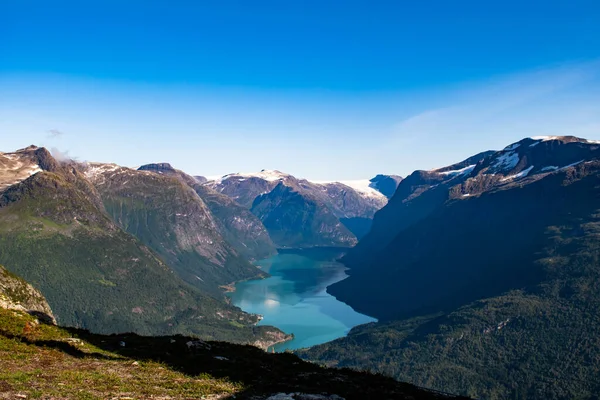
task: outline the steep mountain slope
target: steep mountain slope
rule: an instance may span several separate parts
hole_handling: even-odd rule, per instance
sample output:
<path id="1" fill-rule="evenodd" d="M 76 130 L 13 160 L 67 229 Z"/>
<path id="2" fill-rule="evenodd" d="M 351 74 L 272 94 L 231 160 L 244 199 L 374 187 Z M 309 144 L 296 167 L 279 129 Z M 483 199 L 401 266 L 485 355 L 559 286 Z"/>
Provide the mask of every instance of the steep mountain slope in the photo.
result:
<path id="1" fill-rule="evenodd" d="M 281 182 L 293 178 L 292 176 L 278 171 L 262 170 L 261 172 L 252 174 L 235 173 L 226 175 L 220 178 L 206 182 L 207 186 L 231 198 L 241 205 L 249 209 L 251 208 L 256 198 L 271 191 Z"/>
<path id="2" fill-rule="evenodd" d="M 599 325 L 600 240 L 600 145 L 576 137 L 526 139 L 484 157 L 474 164 L 464 163 L 448 168 L 417 174 L 423 178 L 410 188 L 402 187 L 415 174 L 403 181 L 384 212 L 391 218 L 421 213 L 382 247 L 372 249 L 370 258 L 361 258 L 367 264 L 352 269 L 350 278 L 330 287 L 329 291 L 358 310 L 388 322 L 357 328 L 347 338 L 309 350 L 308 357 L 328 361 L 339 360 L 339 365 L 371 368 L 417 384 L 482 398 L 585 398 L 600 389 L 597 361 L 600 357 L 600 343 L 595 332 Z M 436 178 L 441 174 L 453 174 L 452 184 Z M 429 209 L 423 213 L 425 199 Z"/>
<path id="3" fill-rule="evenodd" d="M 343 246 L 347 246 L 355 243 L 355 237 L 319 200 L 311 196 L 303 195 L 289 186 L 280 183 L 270 192 L 260 196 L 255 200 L 251 211 L 259 217 L 269 232 L 273 241 L 281 247 Z"/>
<path id="4" fill-rule="evenodd" d="M 370 181 L 334 182 L 311 182 L 277 171 L 264 170 L 253 174 L 232 174 L 207 182 L 206 185 L 227 196 L 249 209 L 263 221 L 277 245 L 281 247 L 332 246 L 352 246 L 356 241 L 354 236 L 361 236 L 368 230 L 373 215 L 388 201 L 384 195 L 369 185 Z M 291 232 L 284 224 L 294 222 L 294 227 Z M 284 220 L 279 220 L 285 215 Z"/>
<path id="5" fill-rule="evenodd" d="M 276 253 L 276 248 L 266 228 L 259 218 L 247 209 L 228 197 L 217 192 L 212 189 L 201 184 L 194 184 L 190 185 L 203 200 L 210 210 L 216 221 L 222 235 L 236 250 L 244 259 L 257 260 L 265 258 Z"/>
<path id="6" fill-rule="evenodd" d="M 0 194 L 0 261 L 7 269 L 23 277 L 41 291 L 48 300 L 59 323 L 88 329 L 98 332 L 112 332 L 135 331 L 143 334 L 194 333 L 209 338 L 217 337 L 231 340 L 253 342 L 271 334 L 279 334 L 278 330 L 253 327 L 258 317 L 246 314 L 197 290 L 181 281 L 163 261 L 147 247 L 115 225 L 103 211 L 99 195 L 74 164 L 58 164 L 45 149 L 32 147 L 8 154 L 8 158 L 38 166 L 42 171 L 4 189 Z"/>
<path id="7" fill-rule="evenodd" d="M 403 178 L 397 175 L 385 175 L 379 174 L 370 180 L 370 187 L 374 188 L 383 194 L 389 199 L 393 196 L 398 186 Z"/>
<path id="8" fill-rule="evenodd" d="M 206 179 L 200 180 L 172 167 L 168 164 L 151 164 L 140 167 L 139 170 L 151 171 L 160 174 L 176 178 L 193 189 L 206 205 L 212 215 L 217 228 L 225 240 L 245 259 L 254 260 L 265 258 L 275 253 L 276 249 L 266 229 L 259 219 L 246 208 L 240 205 L 227 196 L 219 193 L 209 187 L 202 184 Z"/>
<path id="9" fill-rule="evenodd" d="M 370 231 L 375 213 L 383 207 L 387 202 L 387 197 L 378 189 L 382 187 L 391 191 L 391 186 L 379 186 L 373 180 L 330 182 L 323 182 L 316 184 L 313 182 L 308 183 L 310 190 L 322 199 L 328 208 L 332 210 L 335 216 L 339 218 L 341 223 L 345 226 L 360 240 Z M 392 182 L 394 192 L 398 184 Z M 378 175 L 380 178 L 384 175 Z"/>
<path id="10" fill-rule="evenodd" d="M 408 194 L 402 186 L 410 177 L 402 182 L 394 198 L 382 212 L 388 221 L 398 221 L 394 228 L 398 231 L 386 245 L 373 247 L 368 243 L 362 244 L 371 257 L 361 261 L 361 266 L 352 269 L 350 278 L 331 287 L 331 292 L 345 300 L 344 293 L 355 293 L 356 285 L 360 285 L 362 295 L 372 292 L 374 297 L 361 297 L 366 309 L 355 303 L 361 310 L 383 319 L 417 312 L 421 309 L 439 311 L 439 305 L 454 307 L 459 298 L 478 299 L 481 293 L 489 294 L 491 286 L 496 291 L 511 289 L 513 285 L 526 284 L 531 270 L 522 270 L 517 274 L 508 273 L 515 264 L 510 257 L 523 261 L 525 255 L 539 250 L 536 245 L 545 228 L 554 224 L 552 218 L 560 218 L 565 209 L 569 214 L 580 199 L 575 198 L 567 205 L 552 203 L 564 201 L 565 197 L 583 195 L 575 191 L 576 185 L 566 185 L 563 181 L 568 171 L 578 171 L 577 167 L 588 160 L 593 161 L 600 155 L 600 145 L 573 138 L 561 138 L 547 141 L 526 139 L 503 150 L 483 158 L 476 164 L 465 166 L 469 161 L 451 167 L 428 172 L 435 185 L 412 186 L 413 192 Z M 395 289 L 393 295 L 381 290 L 380 281 L 393 282 Z M 365 241 L 378 232 L 376 224 Z M 398 305 L 394 308 L 381 306 L 391 302 Z M 443 182 L 439 176 L 455 176 Z M 429 213 L 423 213 L 425 199 Z M 554 198 L 543 197 L 555 191 Z M 482 256 L 487 266 L 481 269 Z M 406 218 L 401 223 L 398 215 Z M 415 200 L 401 202 L 402 198 Z M 556 165 L 551 171 L 546 167 Z M 526 227 L 514 228 L 525 223 Z M 350 253 L 345 259 L 352 260 Z M 467 249 L 469 257 L 464 260 Z M 495 259 L 487 260 L 493 254 Z"/>
<path id="11" fill-rule="evenodd" d="M 85 174 L 98 190 L 102 198 L 105 208 L 120 227 L 140 240 L 154 251 L 187 282 L 217 297 L 222 293 L 219 287 L 235 281 L 263 276 L 262 272 L 242 258 L 227 242 L 220 233 L 216 220 L 207 206 L 192 188 L 169 173 L 154 173 L 158 171 L 139 171 L 107 164 L 88 164 Z"/>
<path id="12" fill-rule="evenodd" d="M 449 199 L 449 188 L 466 179 L 475 164 L 495 152 L 487 151 L 476 155 L 456 164 L 435 171 L 416 171 L 401 181 L 398 186 L 395 193 L 386 206 L 377 212 L 373 220 L 373 226 L 366 236 L 355 247 L 350 250 L 344 260 L 347 265 L 358 268 L 368 262 L 374 252 L 383 249 L 402 230 L 425 217 Z"/>

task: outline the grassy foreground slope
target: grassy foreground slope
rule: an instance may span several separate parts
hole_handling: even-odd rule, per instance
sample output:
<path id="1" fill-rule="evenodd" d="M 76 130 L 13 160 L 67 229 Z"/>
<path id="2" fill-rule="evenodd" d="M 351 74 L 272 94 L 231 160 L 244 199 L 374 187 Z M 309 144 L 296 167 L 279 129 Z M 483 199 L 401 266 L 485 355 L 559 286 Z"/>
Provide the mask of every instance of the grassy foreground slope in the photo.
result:
<path id="1" fill-rule="evenodd" d="M 36 323 L 34 318 L 28 314 L 0 308 L 0 398 L 61 399 L 213 399 L 229 398 L 244 399 L 266 399 L 278 393 L 298 393 L 319 394 L 334 399 L 336 394 L 338 399 L 444 399 L 449 397 L 431 392 L 381 376 L 347 370 L 328 369 L 302 361 L 292 354 L 270 354 L 251 346 L 243 346 L 220 342 L 205 342 L 182 336 L 158 337 L 144 337 L 131 334 L 106 336 L 91 334 L 86 331 Z"/>

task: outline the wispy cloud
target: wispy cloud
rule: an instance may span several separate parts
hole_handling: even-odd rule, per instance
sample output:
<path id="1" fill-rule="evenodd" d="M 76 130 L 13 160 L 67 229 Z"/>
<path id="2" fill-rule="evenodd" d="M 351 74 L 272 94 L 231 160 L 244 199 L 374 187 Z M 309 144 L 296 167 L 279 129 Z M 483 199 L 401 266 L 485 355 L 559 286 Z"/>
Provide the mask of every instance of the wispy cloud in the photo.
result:
<path id="1" fill-rule="evenodd" d="M 456 135 L 460 137 L 484 136 L 494 133 L 502 133 L 508 136 L 529 133 L 520 130 L 526 129 L 531 130 L 532 135 L 542 131 L 565 129 L 564 135 L 585 125 L 594 125 L 600 122 L 600 113 L 596 112 L 600 104 L 595 102 L 600 95 L 596 90 L 593 101 L 589 96 L 594 94 L 592 87 L 600 88 L 600 62 L 593 62 L 573 66 L 542 70 L 511 76 L 473 85 L 467 89 L 462 89 L 443 94 L 448 104 L 443 108 L 427 109 L 400 122 L 394 126 L 392 138 L 397 140 L 409 137 L 439 137 Z"/>
<path id="2" fill-rule="evenodd" d="M 51 129 L 47 131 L 49 139 L 50 138 L 56 138 L 60 137 L 64 135 L 64 132 L 60 131 L 56 129 Z"/>
<path id="3" fill-rule="evenodd" d="M 55 147 L 51 148 L 50 152 L 54 158 L 60 162 L 76 161 L 79 159 L 76 157 L 74 157 L 70 155 L 68 150 L 64 151 L 59 150 Z"/>
<path id="4" fill-rule="evenodd" d="M 422 111 L 414 114 L 394 125 L 382 149 L 382 153 L 394 151 L 393 158 L 407 161 L 403 166 L 409 170 L 420 169 L 445 165 L 483 150 L 501 148 L 524 137 L 540 135 L 572 135 L 600 139 L 600 62 L 592 62 L 534 71 L 461 86 L 457 89 L 439 93 L 432 99 L 431 104 L 435 101 L 436 106 L 428 109 L 425 104 Z M 422 155 L 415 160 L 415 153 Z"/>

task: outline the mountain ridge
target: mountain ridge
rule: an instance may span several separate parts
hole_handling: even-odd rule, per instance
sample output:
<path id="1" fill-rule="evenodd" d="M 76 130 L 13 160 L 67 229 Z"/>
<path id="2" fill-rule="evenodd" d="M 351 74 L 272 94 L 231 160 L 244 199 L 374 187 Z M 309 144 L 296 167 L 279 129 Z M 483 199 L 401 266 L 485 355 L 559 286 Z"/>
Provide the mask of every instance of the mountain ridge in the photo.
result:
<path id="1" fill-rule="evenodd" d="M 353 246 L 356 242 L 356 236 L 361 237 L 369 228 L 372 217 L 387 201 L 386 196 L 373 187 L 369 180 L 361 181 L 320 182 L 297 178 L 291 175 L 275 170 L 263 170 L 257 173 L 234 173 L 210 180 L 204 184 L 229 197 L 249 209 L 267 223 L 267 228 L 272 236 L 276 237 L 275 242 L 278 247 L 333 246 Z M 282 229 L 282 222 L 276 220 L 281 217 L 279 205 L 288 202 L 286 218 L 291 217 L 290 210 L 295 206 L 294 219 L 305 222 L 300 230 L 296 230 L 294 235 L 290 235 Z M 266 198 L 276 210 L 265 205 Z M 316 217 L 320 221 L 313 225 L 311 221 Z M 283 191 L 282 185 L 290 189 Z M 391 190 L 389 181 L 387 190 Z M 394 178 L 393 182 L 400 181 Z"/>
<path id="2" fill-rule="evenodd" d="M 394 197 L 379 213 L 396 222 L 402 216 L 418 215 L 393 232 L 378 232 L 386 245 L 371 249 L 371 241 L 364 244 L 360 254 L 350 252 L 344 260 L 351 268 L 347 279 L 329 287 L 328 291 L 357 310 L 377 317 L 381 322 L 354 328 L 347 337 L 300 352 L 305 357 L 332 365 L 366 368 L 417 384 L 477 398 L 589 398 L 600 389 L 597 364 L 588 361 L 600 357 L 600 344 L 595 333 L 600 302 L 596 288 L 600 287 L 600 248 L 597 244 L 600 225 L 600 147 L 598 143 L 572 137 L 526 138 L 497 152 L 485 153 L 474 163 L 470 160 L 435 170 L 414 172 L 401 183 Z M 371 236 L 382 228 L 376 216 Z M 558 360 L 569 359 L 568 369 Z"/>
<path id="3" fill-rule="evenodd" d="M 45 148 L 30 147 L 14 153 L 1 153 L 0 160 L 9 162 L 19 170 L 40 169 L 32 174 L 19 175 L 19 179 L 0 191 L 0 262 L 10 271 L 22 276 L 40 290 L 48 300 L 59 323 L 106 333 L 132 331 L 144 334 L 193 333 L 206 338 L 217 337 L 234 341 L 267 345 L 287 336 L 275 328 L 255 326 L 259 316 L 247 314 L 216 297 L 199 291 L 178 278 L 160 256 L 114 223 L 104 209 L 101 195 L 81 171 L 78 163 L 56 161 Z"/>

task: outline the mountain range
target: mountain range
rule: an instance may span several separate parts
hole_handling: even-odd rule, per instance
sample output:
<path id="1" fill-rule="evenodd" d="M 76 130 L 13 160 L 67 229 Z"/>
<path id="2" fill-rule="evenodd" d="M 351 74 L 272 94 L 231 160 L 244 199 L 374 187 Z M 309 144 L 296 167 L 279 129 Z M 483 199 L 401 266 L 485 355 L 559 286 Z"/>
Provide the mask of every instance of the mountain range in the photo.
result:
<path id="1" fill-rule="evenodd" d="M 104 333 L 135 331 L 141 334 L 189 333 L 208 338 L 216 338 L 265 345 L 282 340 L 287 336 L 275 328 L 255 326 L 258 318 L 226 303 L 217 286 L 241 279 L 262 276 L 262 272 L 243 258 L 219 236 L 214 218 L 193 189 L 176 179 L 133 170 L 124 172 L 115 166 L 93 166 L 70 162 L 57 162 L 46 149 L 32 146 L 13 153 L 0 154 L 2 169 L 0 180 L 3 190 L 0 194 L 0 261 L 8 270 L 21 276 L 44 294 L 53 310 L 58 323 Z M 128 177 L 143 190 L 121 191 Z M 167 195 L 165 204 L 157 203 L 152 194 Z M 112 170 L 115 176 L 107 176 L 107 170 Z"/>
<path id="2" fill-rule="evenodd" d="M 263 170 L 258 173 L 236 173 L 210 180 L 204 184 L 229 197 L 247 208 L 263 222 L 277 247 L 286 248 L 325 246 L 352 247 L 369 229 L 375 212 L 387 203 L 387 195 L 396 188 L 402 178 L 394 175 L 379 175 L 371 180 L 330 182 L 313 182 L 274 170 Z"/>
<path id="3" fill-rule="evenodd" d="M 360 192 L 345 185 L 334 183 L 318 185 L 285 174 L 285 181 L 250 179 L 268 187 L 253 207 L 243 202 L 238 203 L 212 182 L 186 174 L 166 163 L 149 164 L 136 169 L 94 162 L 57 161 L 45 148 L 31 146 L 11 153 L 0 153 L 0 262 L 10 271 L 22 276 L 46 297 L 59 324 L 104 333 L 133 331 L 142 334 L 193 334 L 208 339 L 218 339 L 267 346 L 291 337 L 275 328 L 256 325 L 260 317 L 246 313 L 228 303 L 223 290 L 234 282 L 268 276 L 251 262 L 276 254 L 276 247 L 348 246 L 355 243 L 357 238 L 339 221 L 342 216 L 372 218 L 378 206 L 385 204 L 386 197 L 371 187 Z"/>
<path id="4" fill-rule="evenodd" d="M 600 391 L 600 342 L 596 333 L 600 325 L 600 218 L 600 142 L 566 136 L 526 138 L 499 151 L 487 151 L 450 166 L 428 171 L 416 171 L 404 179 L 386 206 L 375 215 L 372 230 L 342 260 L 349 268 L 350 277 L 329 287 L 328 291 L 357 310 L 378 318 L 380 322 L 357 327 L 346 337 L 300 352 L 305 357 L 334 365 L 370 369 L 419 385 L 478 398 L 591 398 Z"/>
<path id="5" fill-rule="evenodd" d="M 189 175 L 163 162 L 132 169 L 111 164 L 58 161 L 45 149 L 33 146 L 10 153 L 0 153 L 0 265 L 1 307 L 43 316 L 51 323 L 105 333 L 132 331 L 144 335 L 186 334 L 266 347 L 291 337 L 273 327 L 255 325 L 260 318 L 230 305 L 222 292 L 231 282 L 268 276 L 251 262 L 275 254 L 278 248 L 343 247 L 349 249 L 341 260 L 348 268 L 349 277 L 327 288 L 328 292 L 358 311 L 377 318 L 379 322 L 354 327 L 347 337 L 297 352 L 303 358 L 330 366 L 368 369 L 423 387 L 478 398 L 573 398 L 592 399 L 600 390 L 600 244 L 600 142 L 569 136 L 528 137 L 499 151 L 485 151 L 446 167 L 414 172 L 405 178 L 381 174 L 368 181 L 314 182 L 273 170 L 230 174 L 215 179 Z"/>

